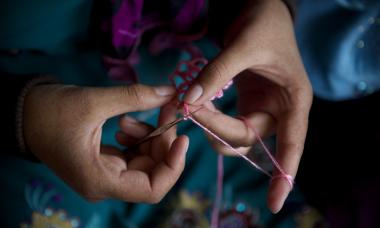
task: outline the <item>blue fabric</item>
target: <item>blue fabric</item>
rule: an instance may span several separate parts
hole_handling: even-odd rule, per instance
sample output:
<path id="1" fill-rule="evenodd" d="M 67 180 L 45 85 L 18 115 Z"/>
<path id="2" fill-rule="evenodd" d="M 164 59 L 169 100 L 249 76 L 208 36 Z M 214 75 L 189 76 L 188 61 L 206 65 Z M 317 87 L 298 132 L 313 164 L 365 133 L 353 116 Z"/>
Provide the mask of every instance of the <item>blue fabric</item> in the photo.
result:
<path id="1" fill-rule="evenodd" d="M 309 75 L 316 96 L 330 100 L 343 100 L 352 99 L 368 95 L 380 89 L 380 66 L 380 1 L 374 0 L 300 0 L 296 22 L 296 31 L 298 42 L 306 69 Z"/>

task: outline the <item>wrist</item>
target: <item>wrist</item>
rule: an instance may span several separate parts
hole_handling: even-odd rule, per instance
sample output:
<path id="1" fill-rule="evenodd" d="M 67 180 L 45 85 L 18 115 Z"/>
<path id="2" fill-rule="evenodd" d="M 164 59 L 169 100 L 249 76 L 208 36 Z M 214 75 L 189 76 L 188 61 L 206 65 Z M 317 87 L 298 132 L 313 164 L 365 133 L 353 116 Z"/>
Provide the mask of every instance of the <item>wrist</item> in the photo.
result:
<path id="1" fill-rule="evenodd" d="M 39 77 L 32 80 L 28 82 L 22 90 L 18 98 L 16 109 L 16 135 L 20 152 L 22 156 L 30 159 L 35 160 L 35 158 L 28 147 L 26 141 L 25 123 L 26 119 L 27 111 L 26 112 L 27 103 L 31 94 L 36 90 L 39 86 L 49 84 L 54 84 L 58 82 L 55 78 L 48 76 Z"/>

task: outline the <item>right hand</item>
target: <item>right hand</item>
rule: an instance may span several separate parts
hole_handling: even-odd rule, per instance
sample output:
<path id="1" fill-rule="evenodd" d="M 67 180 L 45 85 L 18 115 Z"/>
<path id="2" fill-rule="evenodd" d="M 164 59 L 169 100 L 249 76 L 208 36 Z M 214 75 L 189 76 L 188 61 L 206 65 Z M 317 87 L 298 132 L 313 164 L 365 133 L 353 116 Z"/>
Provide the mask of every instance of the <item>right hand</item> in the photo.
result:
<path id="1" fill-rule="evenodd" d="M 308 125 L 308 117 L 312 102 L 312 89 L 302 62 L 295 39 L 293 21 L 287 6 L 281 0 L 255 0 L 248 1 L 245 7 L 228 31 L 225 38 L 226 44 L 217 57 L 206 66 L 190 87 L 184 98 L 185 102 L 196 106 L 203 105 L 232 79 L 236 82 L 238 97 L 237 103 L 239 114 L 255 127 L 260 135 L 265 137 L 276 133 L 276 158 L 285 173 L 295 178 L 303 151 Z M 240 120 L 232 118 L 214 110 L 203 109 L 193 115 L 196 119 L 234 147 L 242 147 L 240 152 L 247 152 L 248 148 L 256 142 L 255 132 Z M 270 184 L 268 194 L 268 206 L 274 214 L 279 212 L 292 187 L 287 178 L 276 178 Z M 226 154 L 232 154 L 227 147 L 213 140 L 219 152 Z M 274 176 L 280 173 L 275 169 Z"/>
<path id="2" fill-rule="evenodd" d="M 109 146 L 101 145 L 102 125 L 110 118 L 124 113 L 151 109 L 162 106 L 170 101 L 176 95 L 173 87 L 151 87 L 140 85 L 104 88 L 81 87 L 58 85 L 41 85 L 33 88 L 27 95 L 24 106 L 24 135 L 26 143 L 31 152 L 51 169 L 70 186 L 88 200 L 95 201 L 109 198 L 113 198 L 130 202 L 139 202 L 154 203 L 159 202 L 176 182 L 183 170 L 188 143 L 187 137 L 176 137 L 175 132 L 161 136 L 161 149 L 153 148 L 159 154 L 159 159 L 150 159 L 148 164 L 142 161 L 132 163 L 126 159 L 126 155 L 116 148 Z M 162 111 L 160 119 L 162 124 L 174 117 L 176 112 Z"/>

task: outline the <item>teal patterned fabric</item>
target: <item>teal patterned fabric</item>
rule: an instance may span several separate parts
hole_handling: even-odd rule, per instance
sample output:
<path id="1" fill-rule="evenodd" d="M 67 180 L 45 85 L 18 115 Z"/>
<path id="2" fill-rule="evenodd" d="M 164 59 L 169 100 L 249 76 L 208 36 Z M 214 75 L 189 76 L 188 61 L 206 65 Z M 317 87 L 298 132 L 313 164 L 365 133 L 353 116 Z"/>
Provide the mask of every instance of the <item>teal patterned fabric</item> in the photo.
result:
<path id="1" fill-rule="evenodd" d="M 44 221 L 37 213 L 51 219 L 55 216 L 68 227 L 158 227 L 162 224 L 173 224 L 182 218 L 183 207 L 177 201 L 179 193 L 183 191 L 201 206 L 193 219 L 208 222 L 216 184 L 216 155 L 210 146 L 201 130 L 189 122 L 180 124 L 179 132 L 189 135 L 191 144 L 187 157 L 187 163 L 183 174 L 175 187 L 162 202 L 156 205 L 130 204 L 114 200 L 92 203 L 87 202 L 72 190 L 43 164 L 20 159 L 16 156 L 6 155 L 11 153 L 1 153 L 0 166 L 0 185 L 2 189 L 0 193 L 0 226 L 5 227 L 17 227 L 22 224 L 26 227 L 33 227 L 33 223 Z M 108 86 L 118 84 L 110 79 L 105 68 L 102 64 L 102 53 L 96 48 L 90 48 L 91 38 L 88 33 L 90 29 L 91 13 L 93 2 L 89 0 L 76 1 L 40 0 L 28 1 L 10 0 L 0 2 L 0 47 L 2 51 L 0 57 L 0 70 L 17 74 L 36 73 L 54 75 L 67 84 L 98 86 Z M 291 194 L 283 212 L 275 217 L 266 209 L 265 198 L 269 179 L 252 168 L 239 158 L 225 158 L 225 178 L 223 208 L 243 214 L 244 219 L 239 220 L 239 216 L 225 216 L 225 225 L 248 218 L 251 224 L 264 224 L 271 227 L 293 227 L 294 223 L 293 215 L 301 209 L 303 199 L 296 190 Z M 142 83 L 153 85 L 165 83 L 169 74 L 174 68 L 178 60 L 187 57 L 178 51 L 169 51 L 155 57 L 151 56 L 146 48 L 142 47 L 139 51 L 142 59 L 136 67 Z M 103 132 L 103 143 L 115 144 L 114 135 L 117 129 L 117 119 L 112 119 L 105 124 Z M 231 89 L 218 105 L 225 113 L 235 114 L 235 92 Z M 196 44 L 208 58 L 212 58 L 219 51 L 212 43 L 204 39 Z M 157 117 L 157 110 L 136 114 L 136 117 L 147 122 L 154 123 Z"/>

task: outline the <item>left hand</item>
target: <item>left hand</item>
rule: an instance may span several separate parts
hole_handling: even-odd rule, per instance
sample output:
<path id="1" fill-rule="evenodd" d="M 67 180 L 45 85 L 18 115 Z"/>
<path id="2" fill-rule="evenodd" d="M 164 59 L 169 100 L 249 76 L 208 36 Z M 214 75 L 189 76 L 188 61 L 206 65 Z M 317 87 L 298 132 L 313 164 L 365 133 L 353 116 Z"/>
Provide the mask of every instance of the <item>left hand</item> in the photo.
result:
<path id="1" fill-rule="evenodd" d="M 247 128 L 242 121 L 224 115 L 207 103 L 210 98 L 229 81 L 236 76 L 236 83 L 238 91 L 238 109 L 241 115 L 245 116 L 257 130 L 261 136 L 268 136 L 277 132 L 277 149 L 276 158 L 283 169 L 291 176 L 295 177 L 303 150 L 308 124 L 308 116 L 312 101 L 312 90 L 302 63 L 295 40 L 292 18 L 287 8 L 283 2 L 278 0 L 256 0 L 250 2 L 246 10 L 237 20 L 228 34 L 237 35 L 233 37 L 227 37 L 227 45 L 217 57 L 208 65 L 204 69 L 190 88 L 185 97 L 185 102 L 196 106 L 205 105 L 209 109 L 202 109 L 194 114 L 195 118 L 233 146 L 238 147 L 240 151 L 246 153 L 255 141 L 255 136 L 251 129 Z M 268 195 L 268 206 L 273 213 L 277 213 L 281 208 L 291 189 L 285 178 L 276 178 L 271 182 Z M 221 153 L 232 154 L 226 148 L 214 141 L 213 143 Z"/>

